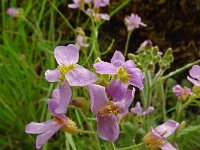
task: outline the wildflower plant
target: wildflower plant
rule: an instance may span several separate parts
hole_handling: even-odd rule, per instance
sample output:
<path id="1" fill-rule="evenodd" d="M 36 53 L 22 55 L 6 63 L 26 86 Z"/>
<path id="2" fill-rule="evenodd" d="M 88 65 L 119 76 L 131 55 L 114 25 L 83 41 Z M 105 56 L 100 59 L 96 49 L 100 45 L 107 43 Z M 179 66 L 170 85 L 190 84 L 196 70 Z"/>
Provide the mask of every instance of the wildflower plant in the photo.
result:
<path id="1" fill-rule="evenodd" d="M 145 40 L 134 54 L 129 50 L 129 43 L 130 37 L 133 31 L 141 27 L 149 27 L 144 23 L 139 15 L 133 13 L 129 16 L 126 16 L 124 20 L 127 31 L 127 40 L 125 44 L 125 48 L 121 50 L 116 50 L 112 48 L 113 42 L 105 49 L 98 43 L 98 31 L 105 21 L 109 21 L 112 16 L 130 2 L 126 1 L 109 14 L 105 13 L 103 7 L 107 7 L 111 4 L 109 0 L 74 0 L 67 7 L 73 11 L 79 9 L 88 19 L 84 25 L 82 24 L 72 27 L 74 34 L 74 41 L 55 48 L 53 54 L 57 63 L 56 69 L 50 68 L 45 71 L 45 78 L 48 82 L 53 83 L 51 87 L 56 89 L 52 90 L 52 95 L 47 102 L 49 112 L 53 118 L 42 123 L 32 122 L 26 125 L 25 130 L 26 133 L 37 134 L 36 143 L 36 148 L 39 149 L 61 128 L 64 132 L 73 150 L 80 149 L 77 144 L 73 141 L 73 136 L 68 134 L 76 135 L 75 139 L 78 144 L 76 137 L 86 138 L 90 137 L 96 146 L 88 145 L 88 149 L 111 149 L 115 150 L 126 149 L 154 149 L 159 148 L 165 150 L 174 150 L 180 148 L 179 140 L 182 132 L 187 126 L 183 124 L 185 117 L 186 108 L 194 103 L 199 106 L 199 102 L 197 100 L 200 96 L 200 65 L 194 65 L 200 62 L 200 61 L 195 62 L 167 74 L 166 73 L 174 59 L 171 47 L 163 52 L 149 40 Z M 178 101 L 174 101 L 175 105 L 169 110 L 167 106 L 171 104 L 166 91 L 166 81 L 170 78 L 193 65 L 187 78 L 194 85 L 192 89 L 176 84 L 170 90 L 174 92 Z M 114 51 L 111 60 L 104 60 L 103 55 L 111 51 Z M 13 15 L 12 11 L 8 10 L 9 15 Z M 171 139 L 165 139 L 172 134 Z M 60 140 L 57 137 L 52 140 Z"/>

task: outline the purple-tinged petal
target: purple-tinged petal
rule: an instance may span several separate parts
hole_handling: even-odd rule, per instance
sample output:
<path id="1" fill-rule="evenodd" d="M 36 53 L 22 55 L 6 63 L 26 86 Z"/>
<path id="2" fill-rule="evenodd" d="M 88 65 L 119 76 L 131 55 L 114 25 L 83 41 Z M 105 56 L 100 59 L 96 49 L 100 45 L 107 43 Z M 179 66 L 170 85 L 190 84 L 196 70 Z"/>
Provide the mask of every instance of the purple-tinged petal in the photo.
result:
<path id="1" fill-rule="evenodd" d="M 131 110 L 131 113 L 138 115 L 139 116 L 143 115 L 142 114 L 142 108 L 140 102 L 137 102 L 135 107 L 131 108 L 130 112 Z"/>
<path id="2" fill-rule="evenodd" d="M 125 63 L 123 61 L 119 60 L 115 60 L 112 64 L 118 68 L 119 67 L 123 65 Z"/>
<path id="3" fill-rule="evenodd" d="M 100 13 L 99 16 L 100 14 L 101 19 L 109 21 L 110 20 L 110 16 L 108 14 L 104 13 Z"/>
<path id="4" fill-rule="evenodd" d="M 77 68 L 75 68 L 71 71 L 66 74 L 66 78 L 69 83 L 70 86 L 85 86 L 95 82 L 97 80 L 97 76 L 95 74 L 81 66 L 77 64 L 76 67 Z"/>
<path id="5" fill-rule="evenodd" d="M 169 120 L 167 121 L 161 125 L 157 126 L 154 130 L 160 135 L 165 138 L 169 136 L 179 127 L 179 123 L 173 120 Z"/>
<path id="6" fill-rule="evenodd" d="M 199 80 L 200 82 L 200 66 L 199 65 L 196 65 L 192 66 L 192 68 L 189 72 L 189 73 L 191 77 Z"/>
<path id="7" fill-rule="evenodd" d="M 125 95 L 123 99 L 125 102 L 125 106 L 127 110 L 129 108 L 131 104 L 134 99 L 135 92 L 135 88 L 131 89 L 133 90 L 127 90 Z"/>
<path id="8" fill-rule="evenodd" d="M 129 60 L 125 62 L 122 66 L 126 67 L 128 69 L 135 68 L 136 65 L 135 64 L 132 60 Z"/>
<path id="9" fill-rule="evenodd" d="M 116 50 L 112 58 L 111 57 L 111 61 L 112 65 L 116 60 L 118 61 L 119 60 L 123 62 L 125 62 L 125 59 L 122 53 L 121 52 Z"/>
<path id="10" fill-rule="evenodd" d="M 100 109 L 104 107 L 108 104 L 108 99 L 105 92 L 105 87 L 100 86 L 100 85 L 91 84 L 87 87 L 89 88 L 90 98 L 91 109 L 93 113 L 97 114 Z"/>
<path id="11" fill-rule="evenodd" d="M 175 85 L 172 89 L 173 89 L 173 92 L 177 94 L 177 93 L 181 93 L 181 92 L 183 88 L 179 85 Z"/>
<path id="12" fill-rule="evenodd" d="M 108 5 L 109 5 L 110 1 L 111 0 L 94 0 L 94 6 L 95 8 L 104 7 Z"/>
<path id="13" fill-rule="evenodd" d="M 42 123 L 32 122 L 27 125 L 26 124 L 25 132 L 27 133 L 34 134 L 38 134 L 43 133 L 47 131 L 53 126 L 54 126 L 55 122 L 56 121 L 50 120 L 47 121 Z"/>
<path id="14" fill-rule="evenodd" d="M 54 121 L 54 123 L 52 127 L 50 128 L 49 129 L 49 130 L 44 133 L 37 136 L 36 143 L 36 148 L 39 149 L 43 146 L 46 141 L 47 143 L 47 139 L 48 141 L 55 133 L 56 132 L 62 127 L 62 125 L 57 123 L 57 122 Z"/>
<path id="15" fill-rule="evenodd" d="M 114 141 L 118 139 L 119 135 L 119 127 L 117 121 L 117 117 L 114 115 L 105 115 L 103 116 L 97 115 L 97 128 L 98 136 L 107 141 Z"/>
<path id="16" fill-rule="evenodd" d="M 66 82 L 60 84 L 59 88 L 60 94 L 60 100 L 58 106 L 55 110 L 55 112 L 59 114 L 63 114 L 66 113 L 67 109 L 67 107 L 69 104 L 72 93 L 71 94 L 71 89 L 67 81 L 64 81 Z"/>
<path id="17" fill-rule="evenodd" d="M 117 66 L 116 68 L 113 64 L 101 61 L 102 62 L 95 63 L 93 66 L 96 70 L 97 73 L 106 74 L 116 74 L 117 72 Z"/>
<path id="18" fill-rule="evenodd" d="M 127 85 L 126 85 L 123 83 L 118 79 L 117 79 L 113 81 L 108 85 L 108 87 L 106 89 L 107 94 L 112 97 L 114 101 L 118 101 L 122 99 L 123 98 L 125 94 L 127 89 Z"/>
<path id="19" fill-rule="evenodd" d="M 50 82 L 54 82 L 58 81 L 58 79 L 60 76 L 61 75 L 59 70 L 57 68 L 53 70 L 49 70 L 45 71 L 45 76 L 46 80 Z"/>
<path id="20" fill-rule="evenodd" d="M 55 48 L 54 53 L 56 60 L 59 65 L 63 65 L 76 64 L 78 62 L 79 56 L 79 47 L 75 45 L 71 44 L 70 44 L 66 46 L 59 46 Z"/>
<path id="21" fill-rule="evenodd" d="M 148 110 L 145 110 L 142 114 L 142 115 L 146 115 L 154 111 L 154 107 L 151 106 L 146 109 Z"/>
<path id="22" fill-rule="evenodd" d="M 58 103 L 60 98 L 60 94 L 59 89 L 54 89 L 52 93 L 52 99 L 56 99 L 57 104 Z"/>
<path id="23" fill-rule="evenodd" d="M 137 68 L 127 68 L 127 73 L 130 74 L 131 74 L 130 80 L 129 83 L 134 86 L 139 88 L 141 91 L 143 88 L 143 84 L 144 74 Z"/>
<path id="24" fill-rule="evenodd" d="M 188 80 L 195 85 L 200 86 L 200 81 L 198 80 L 196 80 L 188 76 L 187 75 L 187 80 Z"/>
<path id="25" fill-rule="evenodd" d="M 79 3 L 74 3 L 72 4 L 68 4 L 68 6 L 69 8 L 76 9 L 80 7 Z"/>
<path id="26" fill-rule="evenodd" d="M 173 145 L 166 141 L 165 142 L 164 144 L 159 146 L 162 150 L 177 150 Z"/>
<path id="27" fill-rule="evenodd" d="M 58 107 L 59 99 L 49 99 L 48 102 L 48 109 L 54 117 L 55 116 L 58 114 L 56 114 L 55 109 Z"/>
<path id="28" fill-rule="evenodd" d="M 134 98 L 135 90 L 135 88 L 132 89 L 134 90 L 127 90 L 123 98 L 117 101 L 114 101 L 114 106 L 120 109 L 119 113 L 121 114 L 125 114 L 128 113 L 128 109 L 130 106 Z"/>

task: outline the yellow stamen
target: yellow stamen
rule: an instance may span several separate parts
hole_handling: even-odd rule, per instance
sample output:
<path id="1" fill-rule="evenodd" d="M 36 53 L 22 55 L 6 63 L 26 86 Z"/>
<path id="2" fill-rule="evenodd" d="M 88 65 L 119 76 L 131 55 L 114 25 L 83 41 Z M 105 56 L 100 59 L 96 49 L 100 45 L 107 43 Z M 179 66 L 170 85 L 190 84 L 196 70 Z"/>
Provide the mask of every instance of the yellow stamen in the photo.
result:
<path id="1" fill-rule="evenodd" d="M 61 124 L 65 124 L 62 126 L 62 129 L 66 132 L 70 133 L 71 134 L 77 134 L 78 133 L 78 129 L 75 122 L 68 118 L 67 119 L 65 122 L 64 120 L 57 117 L 54 117 L 54 119 L 57 123 Z"/>
<path id="2" fill-rule="evenodd" d="M 117 71 L 117 75 L 121 82 L 125 83 L 129 83 L 127 82 L 131 79 L 130 78 L 131 75 L 127 73 L 127 71 L 125 67 L 119 67 Z"/>
<path id="3" fill-rule="evenodd" d="M 60 72 L 61 75 L 60 76 L 58 79 L 62 82 L 65 80 L 65 75 L 76 67 L 76 64 L 64 65 L 65 64 L 58 66 L 58 68 Z"/>
<path id="4" fill-rule="evenodd" d="M 110 101 L 108 102 L 110 103 L 106 104 L 108 105 L 100 109 L 101 110 L 97 113 L 101 115 L 109 114 L 113 114 L 117 115 L 119 112 L 120 111 L 119 108 L 114 105 L 114 102 Z"/>

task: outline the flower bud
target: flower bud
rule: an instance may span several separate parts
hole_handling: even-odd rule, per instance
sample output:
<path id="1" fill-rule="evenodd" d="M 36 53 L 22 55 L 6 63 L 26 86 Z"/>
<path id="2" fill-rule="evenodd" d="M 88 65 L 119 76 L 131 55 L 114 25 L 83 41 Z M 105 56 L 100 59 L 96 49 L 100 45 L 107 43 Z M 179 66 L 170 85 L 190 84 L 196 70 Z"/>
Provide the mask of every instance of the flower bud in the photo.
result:
<path id="1" fill-rule="evenodd" d="M 70 104 L 75 106 L 76 107 L 77 107 L 85 111 L 89 110 L 90 105 L 88 101 L 82 97 L 75 97 L 74 99 L 73 97 Z"/>

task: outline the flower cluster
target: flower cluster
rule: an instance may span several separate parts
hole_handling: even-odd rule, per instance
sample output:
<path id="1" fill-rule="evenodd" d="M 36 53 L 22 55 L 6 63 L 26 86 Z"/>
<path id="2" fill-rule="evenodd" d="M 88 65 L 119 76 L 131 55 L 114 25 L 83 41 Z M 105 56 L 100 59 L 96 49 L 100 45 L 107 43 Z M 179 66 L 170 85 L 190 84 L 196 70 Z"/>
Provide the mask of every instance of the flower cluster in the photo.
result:
<path id="1" fill-rule="evenodd" d="M 131 60 L 125 61 L 124 57 L 120 51 L 116 51 L 113 56 L 110 63 L 102 61 L 97 62 L 93 65 L 95 69 L 97 74 L 106 74 L 110 76 L 110 80 L 106 86 L 99 85 L 97 81 L 97 76 L 93 73 L 78 64 L 77 63 L 79 59 L 79 47 L 73 44 L 70 44 L 66 46 L 59 46 L 55 48 L 54 53 L 55 58 L 58 64 L 57 68 L 53 70 L 47 70 L 45 73 L 46 80 L 50 82 L 59 82 L 59 89 L 55 89 L 52 94 L 52 98 L 48 100 L 48 107 L 53 117 L 53 119 L 42 123 L 32 122 L 26 126 L 25 133 L 38 134 L 36 142 L 36 148 L 41 148 L 44 143 L 57 131 L 61 128 L 65 131 L 74 134 L 78 132 L 77 125 L 64 114 L 67 112 L 67 107 L 71 100 L 72 92 L 70 86 L 88 86 L 90 98 L 91 111 L 96 115 L 97 123 L 97 134 L 103 139 L 109 141 L 114 141 L 118 139 L 120 130 L 118 124 L 119 121 L 123 115 L 129 113 L 129 108 L 134 98 L 135 90 L 134 86 L 142 90 L 143 88 L 143 84 L 144 74 L 139 70 L 141 69 L 136 68 L 134 62 L 130 61 Z M 130 84 L 133 88 L 128 88 Z"/>
<path id="2" fill-rule="evenodd" d="M 73 0 L 74 3 L 68 5 L 69 8 L 75 9 L 79 8 L 80 9 L 88 15 L 92 17 L 93 17 L 95 22 L 98 22 L 102 20 L 110 20 L 110 18 L 108 14 L 104 13 L 100 13 L 100 8 L 103 7 L 104 7 L 110 4 L 110 0 L 93 0 L 95 1 L 87 0 Z M 85 9 L 85 5 L 89 3 L 89 8 Z M 93 7 L 90 6 L 91 4 Z"/>

